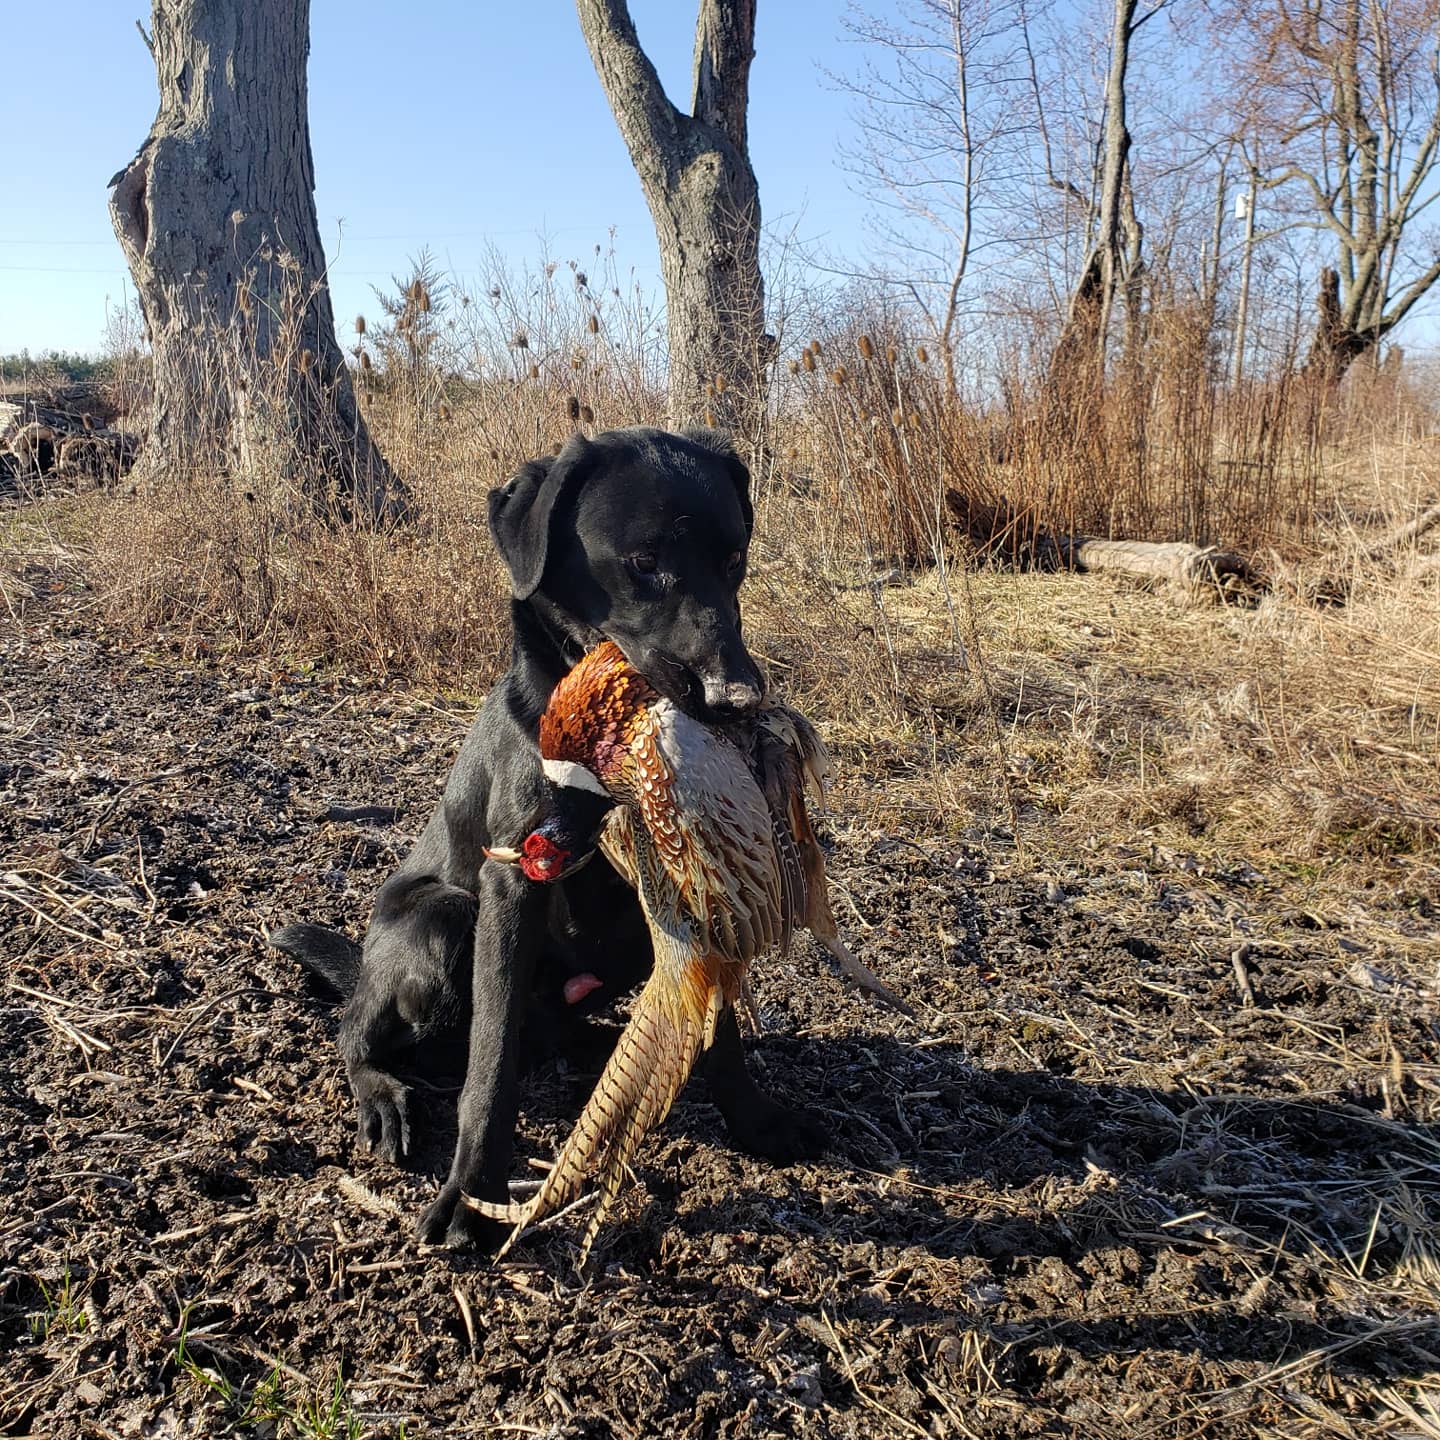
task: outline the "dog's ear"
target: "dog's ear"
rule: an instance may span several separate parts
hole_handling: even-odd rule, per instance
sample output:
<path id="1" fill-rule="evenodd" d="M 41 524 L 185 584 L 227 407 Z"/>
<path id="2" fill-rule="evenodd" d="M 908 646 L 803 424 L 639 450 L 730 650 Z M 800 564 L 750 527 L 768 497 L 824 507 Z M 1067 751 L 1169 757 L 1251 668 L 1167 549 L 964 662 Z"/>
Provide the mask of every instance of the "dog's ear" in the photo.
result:
<path id="1" fill-rule="evenodd" d="M 552 521 L 561 495 L 572 486 L 586 467 L 591 447 L 584 437 L 576 433 L 559 454 L 527 462 L 507 484 L 488 493 L 488 518 L 491 537 L 509 572 L 514 597 L 526 600 L 540 584 L 545 568 Z"/>
<path id="2" fill-rule="evenodd" d="M 748 535 L 753 533 L 753 509 L 750 496 L 750 476 L 748 468 L 741 459 L 729 435 L 717 430 L 693 426 L 680 432 L 683 438 L 716 455 L 724 461 L 739 501 Z"/>

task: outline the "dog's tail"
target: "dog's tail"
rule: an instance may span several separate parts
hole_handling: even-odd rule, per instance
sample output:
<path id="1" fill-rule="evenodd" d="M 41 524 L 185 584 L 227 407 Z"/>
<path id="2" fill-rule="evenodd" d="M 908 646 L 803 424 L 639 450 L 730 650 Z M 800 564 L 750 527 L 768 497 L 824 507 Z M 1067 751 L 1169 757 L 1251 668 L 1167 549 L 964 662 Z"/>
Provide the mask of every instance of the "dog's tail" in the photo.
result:
<path id="1" fill-rule="evenodd" d="M 292 956 L 342 1000 L 347 1000 L 354 994 L 359 980 L 361 961 L 361 948 L 341 933 L 318 925 L 302 923 L 285 927 L 268 935 L 269 946 Z"/>

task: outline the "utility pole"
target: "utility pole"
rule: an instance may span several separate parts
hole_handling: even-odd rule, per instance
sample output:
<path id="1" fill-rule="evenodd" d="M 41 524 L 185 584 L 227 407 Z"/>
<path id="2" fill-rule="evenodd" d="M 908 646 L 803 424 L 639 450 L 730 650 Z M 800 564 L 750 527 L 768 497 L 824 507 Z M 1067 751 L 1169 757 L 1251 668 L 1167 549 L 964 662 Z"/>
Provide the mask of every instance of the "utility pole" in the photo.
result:
<path id="1" fill-rule="evenodd" d="M 1245 230 L 1239 297 L 1235 327 L 1232 363 L 1232 386 L 1239 387 L 1243 376 L 1245 339 L 1248 313 L 1252 258 L 1254 241 L 1256 204 L 1259 178 L 1258 172 L 1252 165 L 1248 194 L 1237 195 L 1237 212 L 1243 211 Z"/>

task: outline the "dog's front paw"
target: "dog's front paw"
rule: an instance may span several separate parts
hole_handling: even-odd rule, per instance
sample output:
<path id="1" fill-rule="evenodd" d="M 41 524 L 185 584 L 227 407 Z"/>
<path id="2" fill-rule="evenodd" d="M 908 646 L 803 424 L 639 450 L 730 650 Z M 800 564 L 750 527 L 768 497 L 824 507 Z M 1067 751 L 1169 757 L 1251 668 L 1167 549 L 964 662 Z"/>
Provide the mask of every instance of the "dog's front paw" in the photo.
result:
<path id="1" fill-rule="evenodd" d="M 425 1211 L 417 1228 L 417 1237 L 421 1244 L 460 1247 L 472 1246 L 486 1252 L 497 1250 L 511 1232 L 512 1226 L 505 1222 L 489 1218 L 464 1203 L 461 1186 L 447 1181 L 436 1200 Z"/>
<path id="2" fill-rule="evenodd" d="M 752 1103 L 738 1109 L 728 1117 L 728 1129 L 736 1144 L 749 1153 L 781 1165 L 820 1157 L 829 1148 L 829 1129 L 819 1112 L 804 1108 L 792 1108 L 766 1097 L 759 1097 L 759 1103 Z"/>
<path id="3" fill-rule="evenodd" d="M 374 1153 L 390 1163 L 398 1165 L 410 1149 L 409 1090 L 393 1076 L 372 1068 L 352 1078 L 352 1084 L 356 1095 L 358 1114 L 358 1142 L 362 1150 Z"/>

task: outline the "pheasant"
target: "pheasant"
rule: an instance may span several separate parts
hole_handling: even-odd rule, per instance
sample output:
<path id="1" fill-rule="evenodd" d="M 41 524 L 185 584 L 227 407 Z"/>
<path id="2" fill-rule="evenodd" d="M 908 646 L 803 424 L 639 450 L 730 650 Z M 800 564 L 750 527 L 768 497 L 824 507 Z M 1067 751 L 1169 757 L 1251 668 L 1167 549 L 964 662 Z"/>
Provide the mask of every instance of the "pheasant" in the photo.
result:
<path id="1" fill-rule="evenodd" d="M 557 686 L 540 724 L 540 752 L 552 793 L 545 815 L 519 847 L 486 850 L 492 860 L 517 864 L 531 881 L 554 881 L 576 869 L 594 850 L 594 794 L 616 802 L 601 821 L 598 847 L 639 894 L 654 946 L 654 968 L 576 1126 L 538 1192 L 526 1203 L 497 1204 L 468 1197 L 466 1203 L 493 1218 L 515 1223 L 502 1255 L 525 1227 L 575 1198 L 592 1166 L 598 1171 L 597 1199 L 581 1243 L 582 1268 L 642 1136 L 664 1119 L 703 1049 L 709 1047 L 723 1008 L 749 995 L 745 977 L 752 960 L 770 948 L 787 946 L 795 924 L 810 928 L 852 977 L 897 1005 L 901 1004 L 840 942 L 825 892 L 824 862 L 805 808 L 805 787 L 823 791 L 829 761 L 814 729 L 797 713 L 772 705 L 746 727 L 709 728 L 657 693 L 609 641 L 590 652 Z"/>

